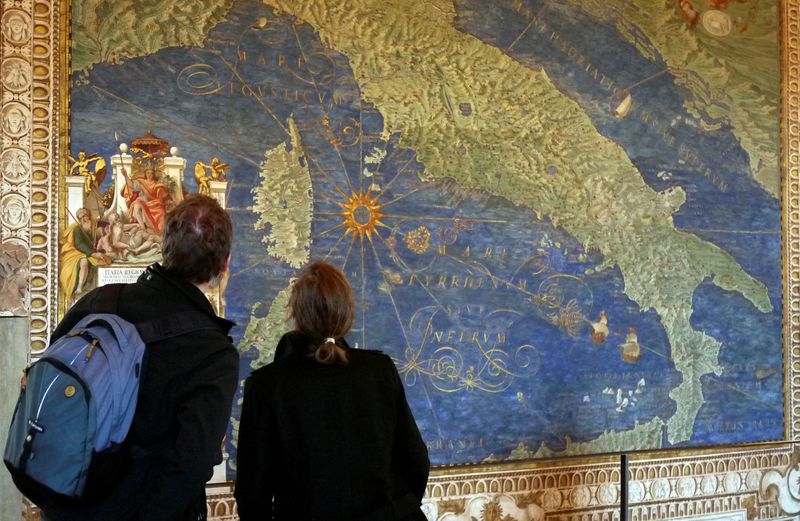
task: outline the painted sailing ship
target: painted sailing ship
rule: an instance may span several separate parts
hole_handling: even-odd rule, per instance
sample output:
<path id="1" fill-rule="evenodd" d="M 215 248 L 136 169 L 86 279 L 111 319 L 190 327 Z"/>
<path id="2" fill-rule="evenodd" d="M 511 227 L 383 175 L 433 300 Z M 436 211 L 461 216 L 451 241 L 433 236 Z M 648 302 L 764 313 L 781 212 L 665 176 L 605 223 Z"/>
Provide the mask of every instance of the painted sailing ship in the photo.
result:
<path id="1" fill-rule="evenodd" d="M 629 91 L 623 91 L 615 100 L 612 104 L 611 112 L 614 117 L 618 119 L 623 119 L 627 115 L 630 110 L 632 106 L 632 97 Z"/>
<path id="2" fill-rule="evenodd" d="M 625 342 L 619 345 L 620 352 L 622 360 L 629 363 L 633 363 L 639 360 L 641 351 L 639 345 L 636 327 L 631 326 L 627 332 Z"/>

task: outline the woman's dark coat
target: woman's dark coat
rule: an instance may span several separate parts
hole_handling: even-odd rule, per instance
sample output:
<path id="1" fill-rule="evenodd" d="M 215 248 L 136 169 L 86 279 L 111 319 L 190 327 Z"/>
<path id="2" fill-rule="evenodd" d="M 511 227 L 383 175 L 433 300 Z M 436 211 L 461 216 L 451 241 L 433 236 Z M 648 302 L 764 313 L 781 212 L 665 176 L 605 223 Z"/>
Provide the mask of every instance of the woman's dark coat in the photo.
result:
<path id="1" fill-rule="evenodd" d="M 349 365 L 322 365 L 309 356 L 309 339 L 296 332 L 284 335 L 276 355 L 276 361 L 253 372 L 246 381 L 238 444 L 236 496 L 241 520 L 375 520 L 396 518 L 425 519 L 418 507 L 426 486 L 429 469 L 427 450 L 407 403 L 402 383 L 391 358 L 379 352 L 347 348 Z"/>

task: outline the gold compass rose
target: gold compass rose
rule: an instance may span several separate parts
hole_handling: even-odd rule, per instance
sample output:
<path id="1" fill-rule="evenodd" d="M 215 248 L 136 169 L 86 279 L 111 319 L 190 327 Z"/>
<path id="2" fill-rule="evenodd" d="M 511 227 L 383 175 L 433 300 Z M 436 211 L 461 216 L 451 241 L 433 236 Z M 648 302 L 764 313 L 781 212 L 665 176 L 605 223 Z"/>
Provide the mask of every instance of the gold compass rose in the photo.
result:
<path id="1" fill-rule="evenodd" d="M 378 203 L 381 194 L 372 196 L 369 192 L 360 191 L 351 195 L 343 194 L 345 201 L 337 203 L 344 211 L 338 214 L 344 219 L 339 225 L 346 228 L 345 235 L 352 233 L 355 239 L 356 234 L 363 241 L 365 235 L 371 241 L 372 232 L 376 232 L 376 226 L 386 226 L 379 219 L 384 216 L 381 211 L 383 205 Z"/>

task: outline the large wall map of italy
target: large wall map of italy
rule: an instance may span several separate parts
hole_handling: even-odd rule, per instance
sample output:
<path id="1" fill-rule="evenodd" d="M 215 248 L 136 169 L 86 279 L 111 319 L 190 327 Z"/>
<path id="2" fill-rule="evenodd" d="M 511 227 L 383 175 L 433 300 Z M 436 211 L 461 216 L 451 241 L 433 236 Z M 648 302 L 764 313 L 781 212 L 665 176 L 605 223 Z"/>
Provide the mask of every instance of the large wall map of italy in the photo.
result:
<path id="1" fill-rule="evenodd" d="M 158 2 L 173 23 L 148 27 L 150 1 L 75 0 L 71 148 L 111 156 L 118 143 L 151 128 L 171 141 L 189 161 L 215 156 L 230 164 L 228 202 L 236 227 L 235 251 L 227 294 L 227 315 L 242 325 L 235 334 L 243 359 L 242 375 L 271 360 L 276 341 L 285 330 L 285 308 L 291 277 L 310 258 L 325 258 L 341 267 L 352 281 L 359 311 L 350 343 L 392 355 L 435 465 L 779 439 L 783 430 L 781 318 L 778 13 L 775 4 L 758 0 L 673 1 L 411 0 Z"/>

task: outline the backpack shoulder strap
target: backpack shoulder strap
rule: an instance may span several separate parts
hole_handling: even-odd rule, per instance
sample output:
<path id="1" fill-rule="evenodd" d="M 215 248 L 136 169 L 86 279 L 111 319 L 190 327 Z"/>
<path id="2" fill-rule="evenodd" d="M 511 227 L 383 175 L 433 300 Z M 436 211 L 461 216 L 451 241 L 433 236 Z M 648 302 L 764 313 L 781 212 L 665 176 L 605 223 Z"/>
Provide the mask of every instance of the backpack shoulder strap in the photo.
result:
<path id="1" fill-rule="evenodd" d="M 198 310 L 188 310 L 144 322 L 133 322 L 143 342 L 147 344 L 179 336 L 191 332 L 201 330 L 221 330 L 220 326 L 210 317 Z M 91 306 L 91 313 L 117 313 L 120 293 L 126 284 L 122 283 L 106 284 L 100 288 Z"/>

